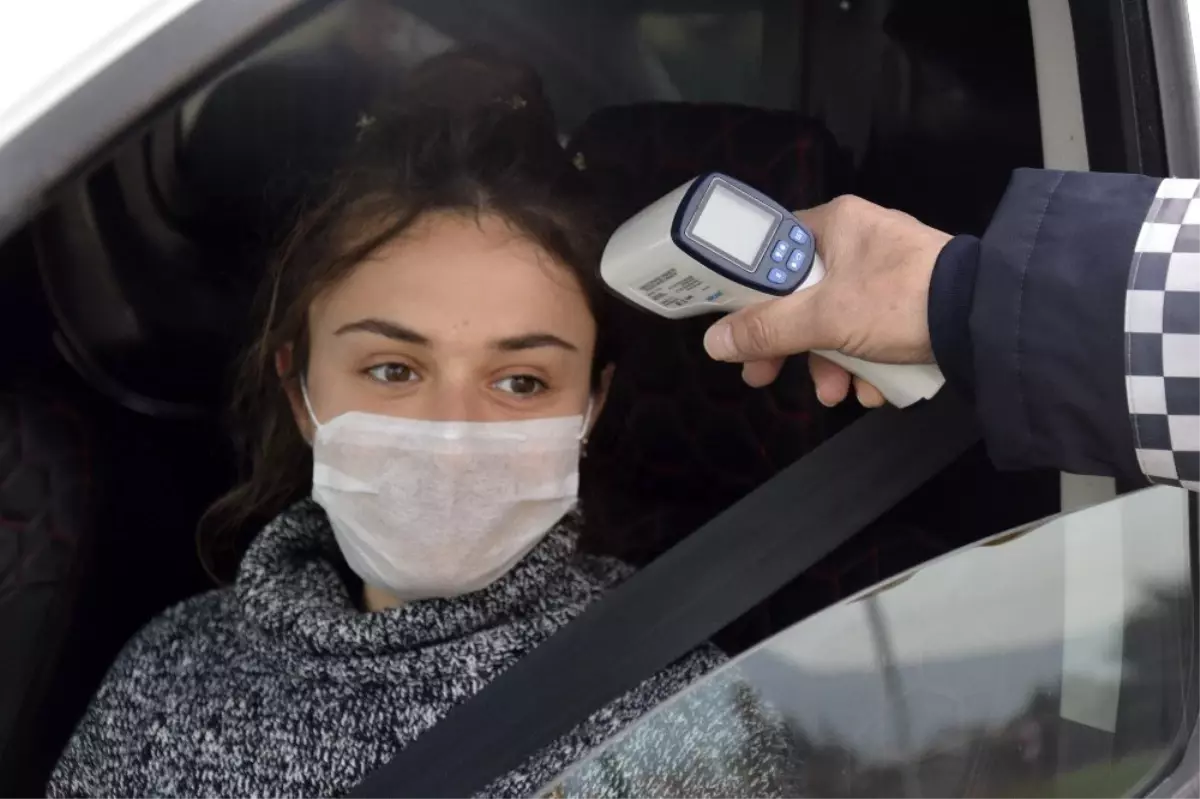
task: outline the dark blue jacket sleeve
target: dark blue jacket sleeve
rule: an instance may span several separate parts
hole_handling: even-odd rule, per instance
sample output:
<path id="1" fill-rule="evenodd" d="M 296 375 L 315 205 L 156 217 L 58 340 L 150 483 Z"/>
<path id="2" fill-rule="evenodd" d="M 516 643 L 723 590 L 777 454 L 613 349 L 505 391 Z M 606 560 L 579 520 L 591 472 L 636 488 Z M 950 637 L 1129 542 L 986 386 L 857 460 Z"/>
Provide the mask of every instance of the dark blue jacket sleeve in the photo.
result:
<path id="1" fill-rule="evenodd" d="M 929 320 L 935 355 L 951 385 L 974 400 L 984 431 L 990 456 L 999 468 L 1051 468 L 1075 473 L 1113 476 L 1142 481 L 1126 395 L 1125 302 L 1135 243 L 1161 180 L 1141 176 L 1032 170 L 1018 170 L 982 240 L 960 236 L 944 249 L 936 265 L 930 293 Z"/>

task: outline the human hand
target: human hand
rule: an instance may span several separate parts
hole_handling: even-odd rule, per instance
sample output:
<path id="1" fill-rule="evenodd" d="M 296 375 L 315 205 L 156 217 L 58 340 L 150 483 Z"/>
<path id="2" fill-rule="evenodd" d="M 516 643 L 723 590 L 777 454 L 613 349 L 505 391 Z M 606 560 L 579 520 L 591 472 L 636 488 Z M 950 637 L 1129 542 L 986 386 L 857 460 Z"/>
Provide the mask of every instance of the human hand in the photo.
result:
<path id="1" fill-rule="evenodd" d="M 952 237 L 925 225 L 907 214 L 878 206 L 856 197 L 846 196 L 796 215 L 813 233 L 827 273 L 823 280 L 811 289 L 743 309 L 715 323 L 705 334 L 705 348 L 715 360 L 744 363 L 743 378 L 750 386 L 766 386 L 776 379 L 786 356 L 812 350 L 834 350 L 872 362 L 914 364 L 934 362 L 927 319 L 929 287 L 936 258 Z M 836 405 L 847 397 L 852 381 L 848 371 L 814 354 L 808 361 L 819 400 L 826 405 Z M 885 403 L 881 392 L 864 380 L 853 378 L 856 395 L 863 406 L 876 407 Z"/>

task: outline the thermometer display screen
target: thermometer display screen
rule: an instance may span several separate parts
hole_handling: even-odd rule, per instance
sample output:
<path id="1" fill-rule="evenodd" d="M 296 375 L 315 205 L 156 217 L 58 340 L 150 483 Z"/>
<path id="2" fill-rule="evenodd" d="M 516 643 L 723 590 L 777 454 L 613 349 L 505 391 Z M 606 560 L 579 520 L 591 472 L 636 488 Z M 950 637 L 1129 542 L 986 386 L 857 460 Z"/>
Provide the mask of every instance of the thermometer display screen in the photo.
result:
<path id="1" fill-rule="evenodd" d="M 743 195 L 720 183 L 714 183 L 704 204 L 690 231 L 691 236 L 727 255 L 749 269 L 754 270 L 764 242 L 780 221 L 775 212 L 752 201 Z"/>

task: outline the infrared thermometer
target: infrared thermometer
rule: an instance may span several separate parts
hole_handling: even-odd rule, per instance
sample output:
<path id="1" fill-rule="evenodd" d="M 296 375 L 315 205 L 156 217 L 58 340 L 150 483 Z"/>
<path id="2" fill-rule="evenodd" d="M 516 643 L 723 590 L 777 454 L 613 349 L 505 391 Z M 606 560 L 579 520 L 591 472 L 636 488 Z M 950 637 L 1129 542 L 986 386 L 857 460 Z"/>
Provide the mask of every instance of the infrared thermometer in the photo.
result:
<path id="1" fill-rule="evenodd" d="M 717 172 L 687 182 L 625 222 L 610 238 L 601 261 L 601 277 L 610 288 L 635 305 L 666 318 L 679 319 L 714 312 L 731 312 L 752 304 L 789 295 L 816 286 L 826 274 L 812 234 L 792 213 L 751 187 Z M 875 386 L 890 403 L 901 408 L 934 396 L 944 383 L 944 376 L 935 365 L 901 365 L 874 363 L 827 350 L 817 353 Z"/>

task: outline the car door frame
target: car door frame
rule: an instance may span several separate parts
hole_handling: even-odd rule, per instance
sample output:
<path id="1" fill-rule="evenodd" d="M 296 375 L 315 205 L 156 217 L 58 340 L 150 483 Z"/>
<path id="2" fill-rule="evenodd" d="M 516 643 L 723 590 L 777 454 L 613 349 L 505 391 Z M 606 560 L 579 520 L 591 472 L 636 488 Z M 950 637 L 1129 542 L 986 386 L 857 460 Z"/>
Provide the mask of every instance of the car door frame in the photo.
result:
<path id="1" fill-rule="evenodd" d="M 327 4 L 326 0 L 142 0 L 140 10 L 111 31 L 97 31 L 94 37 L 58 54 L 57 68 L 44 80 L 24 87 L 14 104 L 0 110 L 0 176 L 0 240 L 4 239 L 45 206 L 56 187 L 84 173 L 110 155 L 111 145 L 120 137 L 145 126 L 161 112 L 204 85 L 228 65 L 246 57 L 267 41 Z M 8 20 L 15 24 L 29 24 L 42 29 L 49 23 L 67 25 L 74 24 L 62 2 L 12 5 L 23 17 Z M 22 64 L 0 58 L 0 69 L 20 74 Z"/>
<path id="2" fill-rule="evenodd" d="M 1200 177 L 1200 0 L 1029 0 L 1035 49 L 1045 168 L 1126 172 L 1175 177 Z M 1200 781 L 1200 713 L 1192 696 L 1192 734 L 1177 758 L 1147 795 L 1157 797 L 1193 796 Z M 1061 474 L 1062 510 L 1070 511 L 1108 500 L 1121 488 L 1112 479 Z M 1193 591 L 1200 587 L 1200 568 L 1197 554 L 1200 495 L 1193 493 L 1188 499 Z M 1198 636 L 1193 663 L 1200 663 L 1200 640 Z"/>

